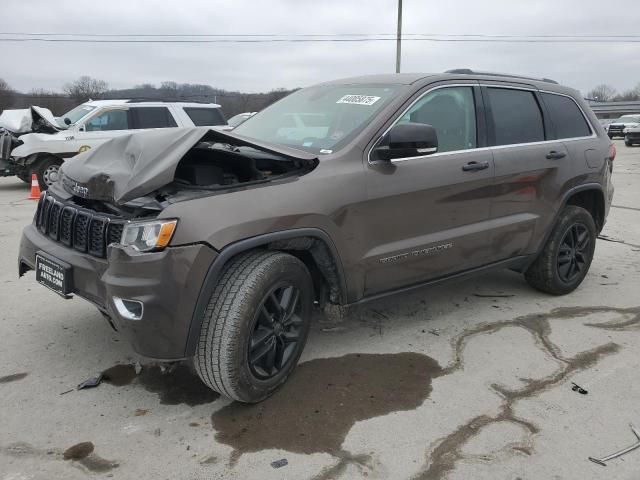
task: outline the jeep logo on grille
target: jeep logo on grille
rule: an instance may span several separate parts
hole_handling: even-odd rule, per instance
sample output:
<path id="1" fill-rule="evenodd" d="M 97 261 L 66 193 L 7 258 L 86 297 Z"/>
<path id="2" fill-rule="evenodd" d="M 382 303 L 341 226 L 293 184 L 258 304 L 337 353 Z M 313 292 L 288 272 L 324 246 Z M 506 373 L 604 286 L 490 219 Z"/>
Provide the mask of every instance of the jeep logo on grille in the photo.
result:
<path id="1" fill-rule="evenodd" d="M 88 196 L 89 192 L 88 188 L 83 186 L 82 186 L 76 182 L 73 183 L 72 188 L 73 192 L 79 195 L 84 197 Z"/>

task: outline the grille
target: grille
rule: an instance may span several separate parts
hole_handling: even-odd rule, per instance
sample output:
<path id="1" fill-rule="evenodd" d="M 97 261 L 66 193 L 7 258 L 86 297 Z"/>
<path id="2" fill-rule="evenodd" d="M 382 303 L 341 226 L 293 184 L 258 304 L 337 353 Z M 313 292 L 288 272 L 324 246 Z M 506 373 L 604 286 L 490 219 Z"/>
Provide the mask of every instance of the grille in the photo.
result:
<path id="1" fill-rule="evenodd" d="M 10 158 L 10 154 L 12 150 L 13 146 L 13 140 L 11 135 L 7 132 L 0 132 L 0 159 L 6 160 Z"/>
<path id="2" fill-rule="evenodd" d="M 59 226 L 60 215 L 63 207 L 62 203 L 53 202 L 50 208 L 47 223 L 47 229 L 49 236 L 55 240 L 58 240 Z"/>
<path id="3" fill-rule="evenodd" d="M 116 217 L 107 216 L 94 211 L 63 203 L 58 201 L 45 192 L 41 197 L 38 204 L 36 215 L 36 226 L 42 233 L 67 246 L 100 258 L 105 258 L 107 245 L 119 242 L 124 228 L 124 221 Z"/>

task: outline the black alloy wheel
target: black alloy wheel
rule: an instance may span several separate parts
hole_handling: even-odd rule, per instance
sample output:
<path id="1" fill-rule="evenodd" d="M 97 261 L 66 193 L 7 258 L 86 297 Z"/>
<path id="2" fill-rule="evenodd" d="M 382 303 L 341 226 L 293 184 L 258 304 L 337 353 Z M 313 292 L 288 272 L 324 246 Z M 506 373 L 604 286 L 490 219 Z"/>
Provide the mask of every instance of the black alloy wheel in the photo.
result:
<path id="1" fill-rule="evenodd" d="M 300 315 L 301 305 L 299 301 L 300 297 L 300 291 L 297 287 L 285 283 L 275 287 L 264 297 L 257 310 L 253 323 L 252 333 L 249 339 L 248 352 L 249 369 L 255 377 L 262 380 L 269 379 L 277 375 L 286 368 L 292 359 L 297 357 L 296 353 L 301 345 L 300 339 L 303 321 Z"/>
<path id="2" fill-rule="evenodd" d="M 583 208 L 575 205 L 566 205 L 559 214 L 554 227 L 542 250 L 534 261 L 525 272 L 525 278 L 530 285 L 541 291 L 555 295 L 563 295 L 571 292 L 579 286 L 587 274 L 593 258 L 598 231 L 593 217 L 590 212 Z"/>
<path id="3" fill-rule="evenodd" d="M 572 283 L 581 273 L 587 266 L 587 262 L 589 254 L 589 245 L 591 240 L 589 231 L 586 226 L 580 223 L 576 223 L 569 228 L 564 235 L 561 241 L 557 257 L 557 263 L 558 275 L 561 280 L 567 283 Z"/>

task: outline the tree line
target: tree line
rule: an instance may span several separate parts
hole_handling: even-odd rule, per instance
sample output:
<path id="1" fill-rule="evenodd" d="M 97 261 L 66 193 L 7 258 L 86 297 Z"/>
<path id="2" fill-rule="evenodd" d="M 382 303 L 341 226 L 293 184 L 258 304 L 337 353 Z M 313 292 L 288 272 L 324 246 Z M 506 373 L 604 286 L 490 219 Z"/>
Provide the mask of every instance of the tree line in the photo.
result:
<path id="1" fill-rule="evenodd" d="M 50 109 L 57 116 L 61 115 L 87 100 L 110 99 L 158 99 L 174 101 L 208 102 L 220 104 L 228 119 L 237 113 L 258 111 L 294 91 L 285 89 L 278 89 L 263 93 L 246 93 L 215 88 L 209 85 L 182 83 L 166 81 L 157 86 L 152 84 L 142 84 L 126 89 L 111 89 L 106 81 L 83 76 L 74 81 L 66 84 L 61 91 L 42 89 L 33 89 L 28 92 L 20 92 L 12 88 L 7 82 L 0 78 L 0 110 L 25 108 L 34 105 Z"/>
<path id="2" fill-rule="evenodd" d="M 606 84 L 602 84 L 598 85 L 586 93 L 585 98 L 592 100 L 603 102 L 612 101 L 640 101 L 640 83 L 638 83 L 635 88 L 619 93 L 613 86 Z"/>
<path id="3" fill-rule="evenodd" d="M 220 104 L 228 119 L 237 113 L 258 111 L 294 91 L 285 89 L 278 89 L 263 93 L 246 93 L 221 89 L 203 84 L 178 83 L 173 81 L 165 81 L 158 86 L 151 84 L 141 84 L 128 89 L 110 89 L 106 81 L 86 76 L 82 76 L 75 81 L 65 84 L 61 91 L 34 89 L 28 92 L 20 92 L 12 88 L 7 82 L 0 78 L 0 112 L 5 109 L 25 108 L 35 105 L 50 109 L 58 117 L 79 104 L 91 99 L 119 99 L 128 98 L 207 102 Z M 640 82 L 635 88 L 622 92 L 607 84 L 600 84 L 585 94 L 585 98 L 597 101 L 640 101 Z"/>

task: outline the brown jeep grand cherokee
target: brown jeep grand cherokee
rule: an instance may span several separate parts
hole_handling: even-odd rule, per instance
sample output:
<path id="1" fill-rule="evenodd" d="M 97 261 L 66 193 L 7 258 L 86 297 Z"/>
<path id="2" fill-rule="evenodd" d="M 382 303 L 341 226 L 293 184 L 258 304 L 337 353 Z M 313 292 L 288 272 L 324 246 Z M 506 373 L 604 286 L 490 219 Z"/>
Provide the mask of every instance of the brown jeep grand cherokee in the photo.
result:
<path id="1" fill-rule="evenodd" d="M 19 273 L 35 269 L 37 280 L 63 296 L 78 295 L 95 304 L 116 329 L 126 333 L 138 354 L 161 360 L 193 359 L 199 375 L 210 388 L 242 402 L 258 402 L 272 393 L 292 373 L 306 341 L 314 302 L 326 307 L 348 305 L 488 268 L 505 267 L 520 271 L 534 288 L 552 294 L 568 294 L 583 281 L 592 260 L 596 239 L 605 222 L 613 192 L 610 177 L 615 152 L 605 132 L 577 91 L 559 86 L 553 81 L 459 70 L 437 75 L 383 75 L 340 80 L 302 89 L 252 117 L 229 134 L 204 128 L 155 131 L 118 138 L 80 155 L 63 165 L 61 178 L 40 200 L 33 224 L 25 227 L 19 255 Z"/>

